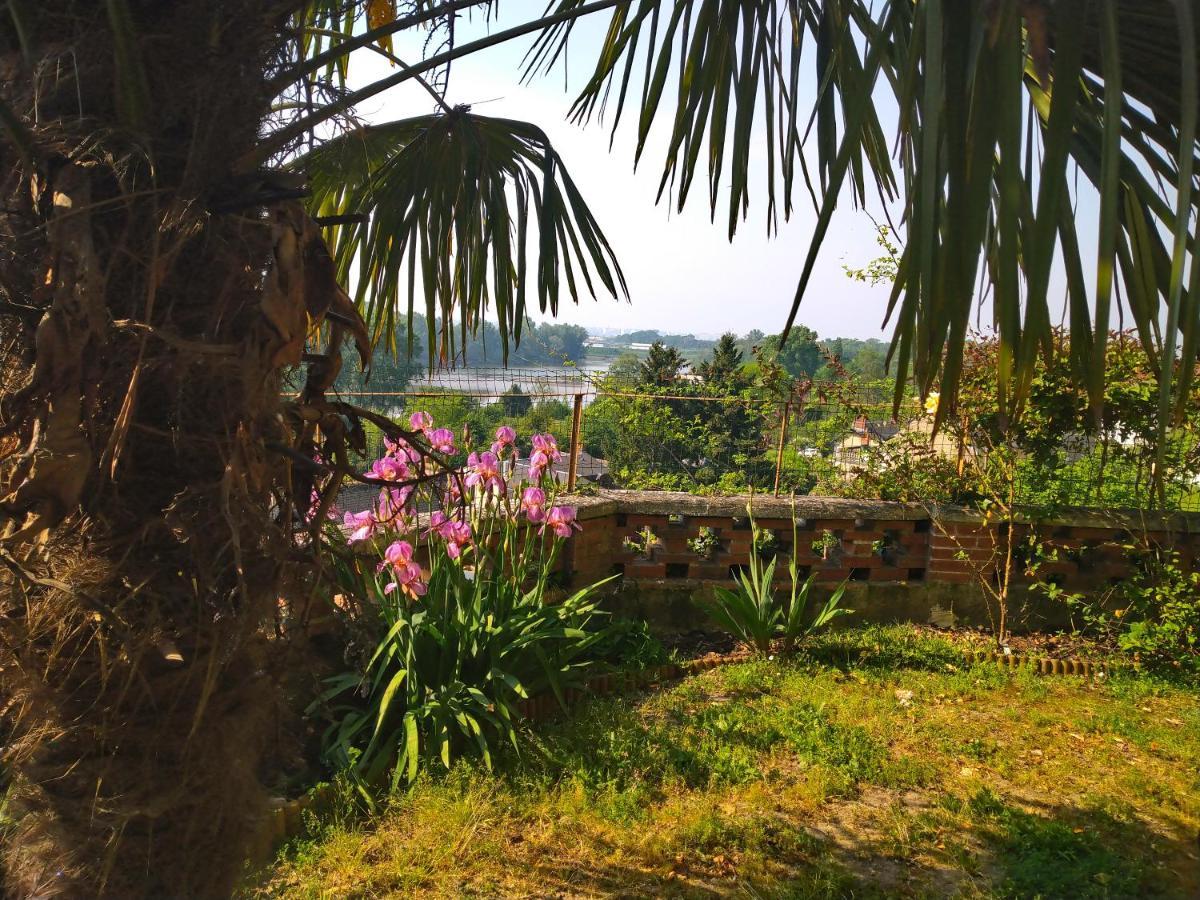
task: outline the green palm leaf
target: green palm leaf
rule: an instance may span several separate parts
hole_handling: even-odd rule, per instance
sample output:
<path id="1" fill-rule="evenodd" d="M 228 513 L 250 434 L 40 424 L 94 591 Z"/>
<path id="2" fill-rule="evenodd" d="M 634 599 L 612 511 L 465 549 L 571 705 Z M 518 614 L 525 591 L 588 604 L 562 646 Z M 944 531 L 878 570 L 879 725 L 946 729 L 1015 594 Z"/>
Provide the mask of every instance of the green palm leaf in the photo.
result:
<path id="1" fill-rule="evenodd" d="M 624 277 L 605 236 L 544 133 L 532 124 L 480 116 L 460 107 L 449 114 L 424 116 L 358 129 L 334 139 L 296 160 L 295 167 L 308 173 L 315 216 L 367 215 L 369 221 L 332 226 L 326 235 L 340 278 L 355 285 L 355 296 L 375 339 L 392 340 L 400 312 L 412 315 L 419 304 L 428 321 L 430 362 L 451 362 L 489 309 L 494 309 L 507 356 L 510 336 L 517 340 L 530 303 L 555 315 L 564 293 L 577 303 L 581 294 L 626 294 Z"/>
<path id="2" fill-rule="evenodd" d="M 615 129 L 627 104 L 637 106 L 637 156 L 642 156 L 654 121 L 665 119 L 670 132 L 662 179 L 682 206 L 699 165 L 707 165 L 710 203 L 715 214 L 719 183 L 728 181 L 730 234 L 747 205 L 745 148 L 758 119 L 770 137 L 767 210 L 774 215 L 776 178 L 782 178 L 786 215 L 795 163 L 814 134 L 823 198 L 785 331 L 794 323 L 837 203 L 847 188 L 856 204 L 867 201 L 867 172 L 885 199 L 902 180 L 907 240 L 887 318 L 895 327 L 891 357 L 901 383 L 913 374 L 922 392 L 941 387 L 940 417 L 954 410 L 962 347 L 983 280 L 1001 340 L 996 393 L 1010 418 L 1021 414 L 1038 354 L 1048 351 L 1060 301 L 1049 289 L 1056 258 L 1064 267 L 1073 365 L 1100 415 L 1106 340 L 1114 319 L 1129 311 L 1151 360 L 1176 360 L 1159 366 L 1161 421 L 1180 415 L 1200 351 L 1200 307 L 1187 288 L 1200 280 L 1200 264 L 1184 265 L 1194 241 L 1197 78 L 1196 19 L 1188 0 L 968 0 L 871 3 L 861 0 L 638 0 L 615 9 L 593 73 L 572 109 L 579 120 L 612 110 Z M 1097 276 L 1085 278 L 1082 262 L 1092 231 L 1082 234 L 1076 207 L 1084 193 L 1098 200 Z M 532 72 L 561 59 L 573 23 L 546 28 L 528 60 Z M 889 155 L 874 105 L 887 88 L 899 107 L 893 155 Z M 806 44 L 816 67 L 816 93 L 808 109 L 801 109 L 798 73 Z M 583 0 L 558 0 L 556 11 L 579 9 Z M 633 88 L 638 65 L 644 68 L 640 97 Z M 676 71 L 674 107 L 666 103 Z"/>
<path id="3" fill-rule="evenodd" d="M 808 0 L 643 0 L 616 7 L 594 71 L 572 108 L 572 118 L 581 122 L 603 113 L 611 100 L 614 132 L 628 103 L 636 102 L 630 91 L 634 66 L 641 64 L 645 72 L 637 105 L 637 158 L 642 157 L 653 123 L 663 109 L 673 71 L 677 71 L 674 110 L 665 112 L 670 121 L 670 137 L 658 195 L 674 194 L 676 205 L 682 209 L 701 164 L 706 168 L 710 209 L 715 218 L 722 181 L 728 180 L 728 233 L 731 239 L 749 207 L 749 159 L 756 126 L 764 128 L 771 162 L 767 172 L 768 228 L 775 226 L 777 187 L 780 183 L 785 216 L 790 213 L 795 159 L 803 143 L 805 112 L 799 101 L 798 74 L 803 44 L 800 20 L 821 20 L 821 4 Z M 835 99 L 841 98 L 843 116 L 859 106 L 866 119 L 853 137 L 864 158 L 877 163 L 869 168 L 880 192 L 891 198 L 896 190 L 895 178 L 887 164 L 886 143 L 875 109 L 858 101 L 870 83 L 843 12 L 821 27 L 815 44 L 837 77 L 827 79 L 817 114 L 822 173 L 831 166 L 835 148 L 826 138 L 837 132 Z M 548 68 L 561 58 L 575 22 L 564 22 L 545 30 L 528 57 L 528 74 Z M 581 8 L 585 0 L 561 0 L 552 7 L 559 13 Z M 860 163 L 856 185 L 860 198 L 864 196 Z"/>

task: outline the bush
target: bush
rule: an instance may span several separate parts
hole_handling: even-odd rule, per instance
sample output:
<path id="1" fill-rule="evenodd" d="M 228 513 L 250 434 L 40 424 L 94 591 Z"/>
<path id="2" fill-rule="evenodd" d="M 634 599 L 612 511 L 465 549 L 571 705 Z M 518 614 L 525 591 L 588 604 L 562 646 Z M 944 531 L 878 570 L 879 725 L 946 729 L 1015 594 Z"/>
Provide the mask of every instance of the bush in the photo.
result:
<path id="1" fill-rule="evenodd" d="M 1133 657 L 1153 669 L 1182 672 L 1190 676 L 1200 676 L 1200 572 L 1184 569 L 1176 551 L 1130 544 L 1123 548 L 1134 563 L 1134 575 L 1100 596 L 1066 592 L 1052 584 L 1039 583 L 1037 587 L 1051 598 L 1065 602 L 1082 625 L 1082 631 Z"/>
<path id="2" fill-rule="evenodd" d="M 1186 571 L 1181 567 L 1178 554 L 1172 551 L 1154 553 L 1124 594 L 1129 601 L 1120 618 L 1128 626 L 1118 638 L 1120 648 L 1157 668 L 1180 668 L 1191 674 L 1200 674 L 1200 571 Z"/>

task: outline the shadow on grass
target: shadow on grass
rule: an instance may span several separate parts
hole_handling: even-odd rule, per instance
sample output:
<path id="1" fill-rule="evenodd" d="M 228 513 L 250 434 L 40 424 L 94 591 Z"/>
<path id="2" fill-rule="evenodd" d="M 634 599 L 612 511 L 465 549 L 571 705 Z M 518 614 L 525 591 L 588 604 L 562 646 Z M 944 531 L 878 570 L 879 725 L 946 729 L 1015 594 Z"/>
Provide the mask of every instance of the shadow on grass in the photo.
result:
<path id="1" fill-rule="evenodd" d="M 813 637 L 804 647 L 805 655 L 817 663 L 846 671 L 852 668 L 861 670 L 886 671 L 900 669 L 940 672 L 946 672 L 948 667 L 962 667 L 964 660 L 962 650 L 947 639 L 901 626 L 877 626 L 852 629 L 827 631 Z"/>
<path id="2" fill-rule="evenodd" d="M 985 787 L 965 802 L 966 811 L 988 847 L 982 866 L 998 896 L 1097 898 L 1131 897 L 1200 897 L 1200 864 L 1196 836 L 1171 836 L 1154 830 L 1131 814 L 1117 815 L 1107 810 L 1046 803 L 1028 803 L 1032 810 L 1016 807 Z"/>

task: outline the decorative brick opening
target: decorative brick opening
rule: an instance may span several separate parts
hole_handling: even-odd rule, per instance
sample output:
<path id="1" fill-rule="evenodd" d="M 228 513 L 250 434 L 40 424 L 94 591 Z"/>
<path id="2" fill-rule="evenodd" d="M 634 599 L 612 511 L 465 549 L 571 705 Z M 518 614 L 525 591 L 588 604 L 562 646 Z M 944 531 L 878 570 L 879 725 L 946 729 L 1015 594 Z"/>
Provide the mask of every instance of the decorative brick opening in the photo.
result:
<path id="1" fill-rule="evenodd" d="M 679 579 L 688 577 L 689 569 L 689 564 L 685 563 L 667 563 L 665 569 L 665 577 L 669 579 Z"/>
<path id="2" fill-rule="evenodd" d="M 849 579 L 851 581 L 868 581 L 870 576 L 870 569 L 866 567 L 855 567 L 850 570 Z"/>
<path id="3" fill-rule="evenodd" d="M 611 565 L 611 575 L 623 576 L 625 573 L 625 564 L 617 562 Z"/>
<path id="4" fill-rule="evenodd" d="M 687 518 L 682 514 L 670 514 L 668 517 L 668 525 L 672 527 L 683 527 Z"/>
<path id="5" fill-rule="evenodd" d="M 926 576 L 926 570 L 923 568 L 909 568 L 907 575 L 907 580 L 912 581 L 924 581 Z"/>
<path id="6" fill-rule="evenodd" d="M 914 522 L 914 533 L 930 533 L 932 529 L 932 519 L 921 519 Z"/>

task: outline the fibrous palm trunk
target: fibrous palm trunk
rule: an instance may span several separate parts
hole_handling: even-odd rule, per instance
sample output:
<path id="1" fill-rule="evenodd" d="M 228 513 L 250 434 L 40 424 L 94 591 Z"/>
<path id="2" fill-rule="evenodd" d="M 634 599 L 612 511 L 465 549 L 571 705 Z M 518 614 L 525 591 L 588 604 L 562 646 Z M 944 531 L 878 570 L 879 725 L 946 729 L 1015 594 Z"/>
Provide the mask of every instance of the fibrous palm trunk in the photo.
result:
<path id="1" fill-rule="evenodd" d="M 230 892 L 262 799 L 259 768 L 272 696 L 266 636 L 276 602 L 281 561 L 295 550 L 287 470 L 268 447 L 296 444 L 280 403 L 280 368 L 299 361 L 313 301 L 303 282 L 307 222 L 288 191 L 268 177 L 232 177 L 233 161 L 255 146 L 271 102 L 265 79 L 283 54 L 286 5 L 240 0 L 85 3 L 43 0 L 18 33 L 0 12 L 0 101 L 13 128 L 0 144 L 0 312 L 4 357 L 0 418 L 0 674 L 9 826 L 3 859 L 5 886 L 14 896 L 217 896 Z"/>

